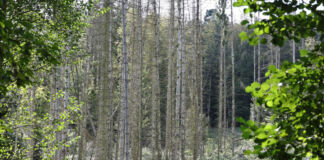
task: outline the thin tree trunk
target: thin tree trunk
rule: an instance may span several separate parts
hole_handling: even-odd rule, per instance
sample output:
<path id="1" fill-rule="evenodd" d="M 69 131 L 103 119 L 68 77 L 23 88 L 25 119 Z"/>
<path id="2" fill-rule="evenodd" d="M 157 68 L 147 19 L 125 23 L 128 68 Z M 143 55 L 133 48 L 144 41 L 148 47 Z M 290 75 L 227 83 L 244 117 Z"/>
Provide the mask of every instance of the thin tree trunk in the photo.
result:
<path id="1" fill-rule="evenodd" d="M 223 133 L 222 126 L 222 116 L 223 110 L 222 112 L 223 106 L 223 44 L 224 32 L 224 28 L 222 28 L 221 34 L 220 49 L 219 66 L 219 97 L 218 102 L 219 100 L 218 113 L 218 154 L 218 159 L 220 158 L 220 154 L 222 145 L 222 131 Z"/>
<path id="2" fill-rule="evenodd" d="M 137 160 L 141 159 L 141 149 L 142 151 L 141 140 L 142 120 L 142 63 L 143 59 L 142 50 L 143 45 L 142 42 L 142 2 L 143 1 L 139 0 L 137 2 L 137 40 L 137 56 L 139 56 L 139 60 L 138 58 L 135 59 L 136 67 L 134 72 L 135 74 L 134 76 L 135 80 L 134 84 L 135 94 L 135 109 L 134 107 L 136 117 L 134 121 L 135 124 L 134 133 L 132 152 L 132 159 Z"/>
<path id="3" fill-rule="evenodd" d="M 28 151 L 27 156 L 29 160 L 33 160 L 34 158 L 34 133 L 35 135 L 34 130 L 34 128 L 35 126 L 33 121 L 32 123 L 28 129 L 27 136 L 30 138 L 27 141 L 27 147 Z M 35 97 L 36 87 L 33 86 L 31 89 L 31 93 L 30 106 L 29 111 L 30 115 L 33 115 L 35 108 L 35 102 L 36 98 Z"/>
<path id="4" fill-rule="evenodd" d="M 292 60 L 294 64 L 296 62 L 296 58 L 295 51 L 296 53 L 295 49 L 296 50 L 295 42 L 293 39 L 292 44 Z"/>
<path id="5" fill-rule="evenodd" d="M 203 60 L 204 62 L 202 52 L 200 52 L 200 0 L 197 0 L 196 5 L 196 33 L 197 53 L 199 61 L 199 69 L 200 73 L 199 74 L 200 90 L 199 94 L 200 100 L 200 104 L 198 107 L 198 115 L 197 113 L 198 119 L 198 138 L 198 142 L 197 146 L 199 150 L 200 158 L 201 160 L 203 159 L 204 143 L 204 139 L 203 141 L 204 135 L 204 127 L 205 129 L 203 122 L 204 118 L 203 109 L 203 98 L 204 100 L 203 93 L 203 88 L 204 90 L 203 83 Z"/>
<path id="6" fill-rule="evenodd" d="M 223 137 L 224 147 L 223 145 L 224 149 L 224 153 L 225 155 L 227 150 L 226 148 L 227 132 L 226 134 L 227 130 L 227 76 L 226 59 L 226 44 L 224 44 L 223 53 L 223 77 L 224 75 L 223 80 L 224 86 L 223 90 L 224 89 L 223 99 L 224 97 L 223 104 Z M 225 32 L 226 34 L 226 29 Z"/>
<path id="7" fill-rule="evenodd" d="M 175 157 L 172 159 L 179 159 L 178 150 L 179 152 L 180 134 L 180 115 L 181 97 L 181 72 L 182 54 L 182 11 L 181 4 L 182 6 L 182 0 L 177 0 L 178 14 L 178 18 L 177 16 L 178 22 L 178 37 L 177 60 L 177 70 L 176 92 L 176 117 L 175 121 L 176 125 L 175 130 L 176 128 L 175 135 L 175 147 L 174 151 L 175 153 Z"/>
<path id="8" fill-rule="evenodd" d="M 180 152 L 181 156 L 181 160 L 185 160 L 185 121 L 185 106 L 186 88 L 186 66 L 185 39 L 184 35 L 185 31 L 184 18 L 184 13 L 185 9 L 184 0 L 182 0 L 182 7 L 181 5 L 182 11 L 182 28 L 181 32 L 182 36 L 181 43 L 182 43 L 181 47 L 182 57 L 182 64 L 181 69 L 182 67 L 181 76 L 181 100 L 180 105 L 181 103 L 180 112 L 180 131 L 181 141 L 180 146 L 181 144 Z"/>
<path id="9" fill-rule="evenodd" d="M 122 101 L 121 99 L 122 109 L 120 119 L 121 124 L 120 125 L 120 138 L 119 142 L 120 148 L 120 160 L 129 160 L 129 136 L 128 107 L 128 71 L 127 50 L 127 35 L 126 22 L 127 4 L 127 0 L 122 0 L 122 17 L 123 35 L 122 42 L 123 40 L 122 59 L 122 86 L 121 84 L 122 90 L 121 92 L 122 96 Z"/>
<path id="10" fill-rule="evenodd" d="M 281 48 L 279 47 L 278 46 L 277 55 L 278 56 L 277 63 L 277 67 L 280 69 L 281 62 L 280 53 Z"/>
<path id="11" fill-rule="evenodd" d="M 87 130 L 86 127 L 88 116 L 88 96 L 87 91 L 88 87 L 87 87 L 89 82 L 88 81 L 88 75 L 87 77 L 90 67 L 89 60 L 86 60 L 86 64 L 85 79 L 82 87 L 83 92 L 82 99 L 84 102 L 84 106 L 82 109 L 82 115 L 83 119 L 82 120 L 80 129 L 81 131 L 81 137 L 79 149 L 79 154 L 78 159 L 81 160 L 85 160 L 86 158 L 86 152 L 87 154 L 86 145 L 86 134 Z M 78 83 L 78 87 L 81 88 L 81 87 Z M 78 71 L 77 74 L 78 75 Z M 78 77 L 80 76 L 76 76 Z"/>
<path id="12" fill-rule="evenodd" d="M 193 35 L 194 41 L 194 54 L 193 58 L 194 64 L 193 73 L 194 71 L 193 80 L 193 84 L 195 88 L 194 99 L 193 98 L 194 104 L 193 102 L 194 108 L 194 134 L 193 138 L 194 142 L 193 147 L 193 158 L 194 160 L 198 159 L 199 149 L 200 141 L 199 143 L 201 125 L 200 118 L 200 109 L 202 106 L 202 102 L 200 98 L 202 98 L 201 91 L 202 93 L 202 89 L 201 82 L 202 84 L 201 69 L 201 57 L 199 54 L 199 35 L 200 30 L 199 21 L 199 0 L 196 1 L 196 6 L 193 7 L 194 27 L 194 37 Z"/>
<path id="13" fill-rule="evenodd" d="M 208 94 L 208 99 L 207 108 L 207 112 L 208 126 L 211 127 L 211 120 L 210 116 L 211 106 L 211 93 L 212 89 L 211 88 L 212 77 L 210 74 L 209 78 L 208 82 L 209 80 L 209 84 L 208 87 L 209 85 L 208 89 L 209 87 Z"/>
<path id="14" fill-rule="evenodd" d="M 107 98 L 108 116 L 109 117 L 108 122 L 108 157 L 109 155 L 108 159 L 111 160 L 113 159 L 112 152 L 114 143 L 113 142 L 113 129 L 114 131 L 113 122 L 113 87 L 114 83 L 113 78 L 113 59 L 112 50 L 113 42 L 112 44 L 113 28 L 113 8 L 114 0 L 108 0 L 108 4 L 110 8 L 109 13 L 109 18 L 108 22 L 109 26 L 108 35 L 109 35 L 108 40 L 108 79 L 106 80 L 108 84 L 108 94 Z"/>
<path id="15" fill-rule="evenodd" d="M 181 87 L 181 106 L 180 111 L 181 109 L 180 118 L 180 127 L 181 145 L 181 160 L 185 160 L 185 123 L 185 107 L 186 89 L 186 58 L 184 48 L 185 47 L 184 38 L 182 40 L 183 45 L 181 46 L 182 48 L 182 71 L 181 82 L 182 80 Z"/>
<path id="16" fill-rule="evenodd" d="M 233 32 L 232 33 L 231 36 L 231 54 L 232 78 L 232 111 L 232 136 L 231 134 L 232 140 L 232 157 L 234 157 L 235 151 L 235 146 L 234 142 L 235 138 L 235 66 L 234 61 L 235 63 L 234 46 L 234 36 Z M 234 27 L 233 10 L 233 0 L 231 0 L 231 19 L 232 31 L 233 31 L 234 31 Z"/>
<path id="17" fill-rule="evenodd" d="M 217 155 L 219 160 L 220 158 L 220 154 L 222 151 L 223 125 L 223 104 L 224 106 L 223 99 L 224 101 L 223 97 L 224 77 L 224 72 L 225 68 L 222 67 L 224 67 L 224 63 L 223 61 L 225 56 L 223 46 L 224 48 L 225 30 L 225 19 L 222 18 L 221 21 L 221 35 L 220 48 L 219 67 L 219 97 L 218 102 L 219 100 L 218 113 L 218 151 Z M 226 1 L 221 1 L 220 3 L 222 11 L 221 11 L 222 16 L 224 16 L 225 15 Z"/>
<path id="18" fill-rule="evenodd" d="M 257 79 L 258 83 L 261 83 L 261 44 L 259 40 L 258 45 L 258 49 L 257 58 L 258 56 L 257 61 L 258 61 L 257 64 L 257 72 L 258 70 L 257 76 L 258 74 Z M 256 108 L 255 106 L 256 112 L 256 121 L 259 122 L 260 122 L 261 114 L 261 106 L 257 106 Z M 258 20 L 260 16 L 260 13 L 258 13 Z"/>
<path id="19" fill-rule="evenodd" d="M 160 158 L 160 149 L 159 144 L 160 146 L 159 135 L 159 123 L 160 119 L 159 115 L 160 107 L 160 88 L 159 81 L 160 83 L 159 74 L 159 17 L 157 8 L 157 4 L 156 0 L 153 0 L 154 23 L 154 28 L 155 48 L 155 56 L 153 64 L 154 64 L 153 69 L 154 73 L 153 74 L 153 78 L 152 97 L 153 97 L 152 114 L 152 160 L 155 160 Z"/>
<path id="20" fill-rule="evenodd" d="M 170 155 L 170 151 L 172 151 L 172 141 L 171 141 L 173 136 L 172 133 L 172 120 L 173 102 L 173 66 L 174 42 L 174 33 L 175 35 L 174 27 L 175 29 L 174 20 L 174 15 L 175 5 L 174 0 L 171 0 L 170 12 L 169 37 L 169 41 L 168 60 L 168 77 L 167 96 L 167 108 L 166 123 L 166 127 L 165 146 L 165 156 L 167 160 L 171 159 Z"/>
<path id="21" fill-rule="evenodd" d="M 256 46 L 253 46 L 253 82 L 256 82 Z M 251 118 L 249 118 L 253 121 L 255 121 L 255 108 L 256 108 L 254 99 L 252 97 L 252 103 L 254 104 L 251 104 L 250 114 Z M 256 21 L 255 18 L 255 17 L 253 18 L 254 22 Z"/>

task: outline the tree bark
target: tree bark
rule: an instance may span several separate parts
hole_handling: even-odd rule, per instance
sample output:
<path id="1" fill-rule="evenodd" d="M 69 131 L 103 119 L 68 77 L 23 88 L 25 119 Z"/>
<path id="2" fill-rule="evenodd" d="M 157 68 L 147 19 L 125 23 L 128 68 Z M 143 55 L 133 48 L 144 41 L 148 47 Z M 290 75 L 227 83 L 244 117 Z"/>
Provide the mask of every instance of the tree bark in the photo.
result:
<path id="1" fill-rule="evenodd" d="M 128 71 L 127 50 L 127 35 L 126 22 L 127 4 L 127 0 L 122 0 L 122 27 L 123 35 L 122 39 L 123 43 L 122 54 L 122 85 L 121 83 L 122 91 L 121 89 L 122 98 L 121 102 L 122 106 L 120 117 L 120 137 L 119 141 L 120 149 L 119 147 L 120 155 L 120 160 L 129 160 L 129 135 L 128 106 Z"/>
<path id="2" fill-rule="evenodd" d="M 175 26 L 174 23 L 174 19 L 175 5 L 174 0 L 171 0 L 170 12 L 169 37 L 168 59 L 168 76 L 167 95 L 167 108 L 166 123 L 166 127 L 165 146 L 165 156 L 167 160 L 171 158 L 170 151 L 172 151 L 172 136 L 173 138 L 172 129 L 172 119 L 173 115 L 172 112 L 174 107 L 173 104 L 173 68 L 174 60 L 173 62 L 174 46 L 174 36 L 175 32 L 174 30 Z"/>
<path id="3" fill-rule="evenodd" d="M 152 110 L 152 154 L 152 160 L 155 160 L 160 159 L 161 152 L 160 151 L 160 134 L 159 130 L 160 114 L 160 86 L 159 81 L 160 83 L 159 72 L 159 51 L 160 53 L 159 46 L 160 48 L 159 37 L 160 33 L 159 32 L 160 28 L 159 27 L 159 15 L 157 7 L 157 1 L 153 0 L 154 23 L 154 28 L 155 48 L 155 52 L 153 65 L 154 63 L 153 69 L 154 73 L 153 74 L 153 80 L 152 95 L 153 99 Z"/>
<path id="4" fill-rule="evenodd" d="M 232 136 L 231 134 L 232 140 L 232 157 L 234 157 L 235 151 L 235 146 L 234 142 L 235 138 L 235 64 L 234 45 L 234 33 L 233 35 L 234 27 L 233 9 L 233 0 L 231 0 L 231 24 L 232 28 L 231 41 L 231 54 L 232 78 L 232 112 Z"/>
<path id="5" fill-rule="evenodd" d="M 178 40 L 177 53 L 177 67 L 176 78 L 177 76 L 176 85 L 176 116 L 175 121 L 176 125 L 175 130 L 175 148 L 174 150 L 175 154 L 173 159 L 180 159 L 178 153 L 179 149 L 180 137 L 180 115 L 181 97 L 181 72 L 182 54 L 182 11 L 182 7 L 181 9 L 182 4 L 182 0 L 177 0 L 178 14 L 177 21 L 178 19 L 178 37 L 177 42 Z"/>

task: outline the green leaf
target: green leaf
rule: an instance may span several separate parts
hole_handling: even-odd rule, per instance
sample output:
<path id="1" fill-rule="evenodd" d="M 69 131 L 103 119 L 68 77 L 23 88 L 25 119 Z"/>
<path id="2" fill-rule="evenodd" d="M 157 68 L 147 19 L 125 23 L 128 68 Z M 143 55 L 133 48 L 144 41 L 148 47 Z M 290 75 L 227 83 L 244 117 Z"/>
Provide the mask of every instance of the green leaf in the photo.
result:
<path id="1" fill-rule="evenodd" d="M 273 101 L 268 101 L 267 104 L 268 107 L 273 107 Z"/>
<path id="2" fill-rule="evenodd" d="M 250 127 L 254 127 L 255 125 L 254 121 L 250 120 L 249 120 L 245 123 Z"/>
<path id="3" fill-rule="evenodd" d="M 270 30 L 270 28 L 271 27 L 267 26 L 264 28 L 264 32 L 267 34 L 269 34 Z"/>
<path id="4" fill-rule="evenodd" d="M 268 68 L 268 70 L 272 72 L 272 73 L 276 71 L 277 69 L 275 65 L 270 65 Z"/>
<path id="5" fill-rule="evenodd" d="M 250 86 L 249 86 L 245 88 L 245 92 L 248 93 L 254 92 L 253 91 L 254 89 Z"/>
<path id="6" fill-rule="evenodd" d="M 243 132 L 242 137 L 244 138 L 246 138 L 244 139 L 250 138 L 252 132 L 251 129 L 247 128 L 244 128 L 242 134 Z"/>
<path id="7" fill-rule="evenodd" d="M 5 28 L 5 24 L 0 21 L 0 26 L 1 28 Z"/>
<path id="8" fill-rule="evenodd" d="M 249 39 L 249 38 L 246 32 L 241 32 L 239 36 L 240 37 L 242 42 L 243 42 Z"/>
<path id="9" fill-rule="evenodd" d="M 253 82 L 251 85 L 252 88 L 259 88 L 260 86 L 261 85 L 257 82 Z"/>
<path id="10" fill-rule="evenodd" d="M 300 52 L 300 56 L 302 57 L 306 57 L 308 55 L 308 51 L 304 49 L 301 49 Z"/>
<path id="11" fill-rule="evenodd" d="M 245 25 L 249 23 L 249 21 L 247 20 L 243 20 L 241 23 L 241 25 Z"/>
<path id="12" fill-rule="evenodd" d="M 262 34 L 264 33 L 263 30 L 261 30 L 258 28 L 257 27 L 254 31 L 254 33 L 258 36 L 264 35 Z"/>
<path id="13" fill-rule="evenodd" d="M 264 82 L 261 86 L 261 90 L 264 90 L 265 91 L 269 89 L 270 88 L 269 84 L 265 83 Z"/>
<path id="14" fill-rule="evenodd" d="M 241 123 L 245 123 L 245 120 L 241 117 L 237 117 L 236 120 L 237 122 Z"/>
<path id="15" fill-rule="evenodd" d="M 267 44 L 267 39 L 266 38 L 262 38 L 261 40 L 261 44 Z"/>
<path id="16" fill-rule="evenodd" d="M 245 150 L 244 153 L 246 155 L 251 155 L 253 152 L 250 150 Z"/>
<path id="17" fill-rule="evenodd" d="M 257 135 L 258 140 L 259 139 L 264 139 L 268 138 L 268 135 L 267 135 L 263 132 Z"/>

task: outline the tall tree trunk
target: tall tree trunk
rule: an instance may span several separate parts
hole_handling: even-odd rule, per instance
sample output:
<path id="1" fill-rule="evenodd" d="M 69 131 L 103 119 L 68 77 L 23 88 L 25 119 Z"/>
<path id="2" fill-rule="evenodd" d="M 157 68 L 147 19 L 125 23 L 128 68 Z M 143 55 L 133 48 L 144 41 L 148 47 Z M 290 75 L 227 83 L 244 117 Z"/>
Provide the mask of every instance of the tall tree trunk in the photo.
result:
<path id="1" fill-rule="evenodd" d="M 175 157 L 172 159 L 180 159 L 178 153 L 179 149 L 180 137 L 180 115 L 181 97 L 181 72 L 182 54 L 182 11 L 181 4 L 182 6 L 182 0 L 177 0 L 178 14 L 178 18 L 177 16 L 178 22 L 178 37 L 177 60 L 177 69 L 176 78 L 177 76 L 176 85 L 176 117 L 175 121 L 176 125 L 175 130 L 175 147 L 174 151 L 175 153 Z"/>
<path id="2" fill-rule="evenodd" d="M 129 160 L 129 135 L 128 106 L 128 71 L 127 50 L 127 33 L 126 22 L 127 4 L 127 0 L 122 0 L 122 21 L 123 35 L 122 42 L 123 40 L 122 57 L 122 82 L 121 86 L 122 90 L 121 89 L 122 98 L 121 102 L 122 106 L 120 117 L 120 137 L 119 141 L 120 149 L 119 147 L 120 155 L 120 160 Z"/>
<path id="3" fill-rule="evenodd" d="M 159 41 L 159 17 L 157 7 L 157 1 L 153 0 L 154 23 L 154 28 L 155 48 L 155 56 L 153 64 L 154 64 L 153 69 L 154 73 L 153 74 L 153 78 L 152 97 L 153 97 L 152 114 L 152 160 L 155 160 L 160 159 L 160 143 L 159 138 L 160 140 L 159 125 L 160 119 L 159 115 L 160 109 L 160 88 L 159 81 L 160 83 L 159 72 L 159 46 L 160 48 Z"/>
<path id="4" fill-rule="evenodd" d="M 231 41 L 231 57 L 232 75 L 232 108 L 232 136 L 232 147 L 231 145 L 232 153 L 232 157 L 234 157 L 235 145 L 234 143 L 235 139 L 235 66 L 234 61 L 235 63 L 234 46 L 234 33 L 233 35 L 234 27 L 233 10 L 233 0 L 231 0 L 231 24 L 232 28 Z"/>
<path id="5" fill-rule="evenodd" d="M 296 61 L 296 53 L 295 55 L 296 49 L 295 42 L 296 41 L 292 40 L 292 60 L 294 64 Z"/>
<path id="6" fill-rule="evenodd" d="M 136 55 L 140 58 L 136 58 L 134 59 L 135 67 L 134 76 L 135 80 L 134 85 L 135 100 L 134 113 L 136 118 L 134 119 L 135 127 L 133 132 L 134 139 L 133 137 L 132 154 L 132 159 L 137 160 L 141 159 L 141 152 L 142 148 L 141 143 L 142 118 L 142 63 L 143 59 L 142 50 L 143 45 L 142 42 L 142 2 L 141 0 L 137 0 L 137 31 L 136 36 L 137 46 L 137 50 Z M 135 39 L 134 42 L 135 44 Z"/>
<path id="7" fill-rule="evenodd" d="M 172 129 L 172 125 L 173 121 L 172 120 L 173 114 L 172 112 L 174 107 L 173 104 L 173 78 L 173 66 L 174 60 L 173 62 L 174 46 L 174 36 L 175 32 L 174 30 L 175 26 L 174 23 L 174 19 L 175 5 L 174 0 L 171 0 L 170 13 L 169 35 L 169 39 L 168 58 L 168 77 L 167 96 L 167 108 L 166 123 L 166 127 L 165 146 L 165 156 L 167 160 L 171 159 L 170 155 L 170 151 L 172 151 L 172 136 L 173 138 Z"/>
<path id="8" fill-rule="evenodd" d="M 226 134 L 227 130 L 227 75 L 226 58 L 226 42 L 223 43 L 225 43 L 223 49 L 223 80 L 224 90 L 223 93 L 224 93 L 223 96 L 224 100 L 223 101 L 223 134 L 224 150 L 224 154 L 226 154 L 227 148 L 226 150 L 227 133 Z M 226 34 L 226 30 L 225 28 L 225 32 Z M 226 40 L 225 40 L 223 41 L 228 41 Z"/>
<path id="9" fill-rule="evenodd" d="M 109 159 L 109 145 L 108 147 L 109 141 L 108 127 L 109 115 L 109 108 L 108 104 L 110 100 L 108 99 L 109 95 L 108 90 L 108 82 L 109 84 L 108 77 L 108 50 L 109 46 L 108 45 L 109 31 L 109 27 L 107 27 L 109 22 L 109 13 L 102 15 L 99 18 L 99 24 L 97 24 L 99 28 L 99 48 L 100 46 L 99 55 L 99 71 L 100 75 L 98 80 L 99 84 L 99 95 L 98 116 L 99 114 L 98 123 L 98 130 L 96 138 L 96 159 L 107 160 Z M 108 1 L 109 0 L 104 0 L 103 3 L 103 7 L 107 7 L 109 6 Z"/>
<path id="10" fill-rule="evenodd" d="M 192 76 L 194 88 L 193 101 L 194 101 L 193 106 L 194 106 L 193 110 L 194 122 L 194 133 L 193 140 L 194 142 L 192 148 L 193 146 L 193 158 L 194 160 L 198 159 L 199 149 L 200 144 L 199 140 L 202 133 L 200 129 L 202 129 L 201 127 L 200 110 L 202 106 L 202 102 L 200 98 L 202 98 L 202 89 L 201 82 L 202 84 L 201 69 L 201 57 L 199 53 L 199 37 L 200 33 L 199 18 L 199 0 L 196 0 L 196 6 L 193 7 L 194 29 L 194 36 L 193 34 L 194 42 L 194 52 L 193 59 L 194 63 L 193 67 L 193 76 Z"/>
<path id="11" fill-rule="evenodd" d="M 258 70 L 257 76 L 258 74 L 257 79 L 258 83 L 261 83 L 261 44 L 259 40 L 258 44 L 257 63 L 257 72 Z M 256 111 L 256 121 L 259 122 L 260 122 L 261 114 L 261 106 L 257 106 L 255 107 Z M 258 20 L 260 17 L 260 13 L 258 13 Z"/>
<path id="12" fill-rule="evenodd" d="M 29 160 L 33 160 L 34 158 L 34 144 L 35 146 L 34 137 L 35 133 L 34 132 L 34 128 L 35 126 L 33 121 L 31 125 L 30 123 L 30 127 L 28 127 L 27 137 L 28 135 L 29 139 L 27 141 L 27 147 L 28 151 L 27 156 Z M 36 98 L 35 94 L 36 90 L 36 87 L 33 86 L 31 89 L 31 94 L 30 92 L 31 97 L 30 100 L 30 104 L 29 104 L 30 106 L 29 111 L 30 115 L 34 115 L 33 114 L 35 110 L 35 102 Z"/>
<path id="13" fill-rule="evenodd" d="M 84 83 L 82 83 L 82 98 L 80 98 L 84 101 L 84 105 L 82 109 L 82 117 L 83 117 L 80 128 L 80 135 L 81 139 L 79 145 L 79 147 L 78 160 L 85 160 L 87 151 L 86 148 L 86 136 L 87 128 L 86 128 L 88 116 L 90 116 L 86 113 L 88 113 L 88 96 L 87 92 L 89 80 L 88 78 L 88 74 L 90 67 L 89 60 L 86 60 L 86 64 L 85 77 Z M 80 91 L 81 87 L 79 83 L 77 84 Z M 78 71 L 77 73 L 77 77 L 79 77 Z"/>
<path id="14" fill-rule="evenodd" d="M 184 13 L 185 9 L 184 0 L 183 0 L 181 4 L 182 4 L 181 9 L 182 7 L 182 28 L 181 32 L 182 36 L 181 43 L 182 43 L 181 47 L 182 57 L 182 64 L 181 69 L 182 67 L 181 76 L 181 100 L 180 105 L 181 103 L 180 112 L 180 131 L 181 141 L 180 146 L 181 144 L 180 152 L 181 156 L 181 160 L 185 160 L 185 144 L 186 146 L 185 139 L 185 106 L 186 88 L 186 62 L 185 41 L 185 37 L 184 32 L 185 34 L 184 15 L 185 15 Z"/>
<path id="15" fill-rule="evenodd" d="M 253 46 L 253 82 L 256 82 L 256 46 Z M 250 119 L 253 121 L 255 121 L 255 103 L 254 98 L 252 98 L 252 102 L 250 110 Z M 255 14 L 253 18 L 254 24 L 255 22 Z"/>
<path id="16" fill-rule="evenodd" d="M 225 46 L 225 21 L 224 17 L 225 15 L 226 1 L 221 0 L 223 1 L 220 2 L 221 12 L 222 12 L 221 15 L 222 16 L 221 21 L 221 35 L 220 48 L 219 67 L 219 97 L 218 102 L 219 100 L 218 113 L 218 151 L 217 156 L 218 154 L 218 160 L 220 157 L 220 152 L 222 152 L 222 148 L 223 128 L 223 110 L 224 100 L 223 95 L 224 79 L 224 73 L 223 73 L 225 70 L 224 65 L 224 61 L 223 61 L 225 57 L 224 49 L 223 49 Z"/>
<path id="17" fill-rule="evenodd" d="M 223 46 L 224 32 L 224 28 L 222 28 L 221 34 L 220 49 L 219 66 L 219 97 L 218 102 L 219 100 L 218 113 L 218 148 L 218 159 L 220 158 L 220 154 L 222 145 L 222 134 L 223 130 L 222 127 L 222 123 L 223 115 L 222 117 L 223 109 Z"/>
<path id="18" fill-rule="evenodd" d="M 108 159 L 111 160 L 113 159 L 112 152 L 114 143 L 113 142 L 113 132 L 114 128 L 113 118 L 114 113 L 113 112 L 113 87 L 114 83 L 113 78 L 113 59 L 112 50 L 113 44 L 112 40 L 113 34 L 113 8 L 114 0 L 108 0 L 108 5 L 110 8 L 108 18 L 108 26 L 109 24 L 108 31 L 108 68 L 107 72 L 108 72 L 106 83 L 108 83 L 107 98 L 108 118 L 109 116 L 108 123 Z"/>

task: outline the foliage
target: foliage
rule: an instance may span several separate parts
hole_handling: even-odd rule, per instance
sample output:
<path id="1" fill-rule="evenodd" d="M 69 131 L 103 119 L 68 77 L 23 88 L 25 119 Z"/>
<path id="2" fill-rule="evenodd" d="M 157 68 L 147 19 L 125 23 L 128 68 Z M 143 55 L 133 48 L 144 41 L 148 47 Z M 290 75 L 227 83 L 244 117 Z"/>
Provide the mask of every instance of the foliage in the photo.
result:
<path id="1" fill-rule="evenodd" d="M 253 139 L 255 143 L 254 150 L 247 150 L 245 154 L 256 154 L 260 158 L 285 159 L 301 159 L 305 157 L 310 157 L 313 159 L 324 159 L 324 131 L 323 127 L 324 121 L 323 117 L 324 101 L 323 93 L 324 93 L 323 75 L 324 71 L 324 58 L 323 54 L 324 50 L 324 43 L 323 41 L 310 50 L 300 50 L 301 59 L 295 64 L 286 61 L 279 70 L 274 66 L 270 66 L 266 76 L 270 77 L 262 84 L 255 82 L 245 90 L 250 93 L 256 98 L 256 103 L 260 105 L 262 104 L 272 112 L 271 123 L 262 123 L 258 124 L 250 120 L 248 122 L 239 117 L 238 121 L 242 123 L 241 130 L 245 139 Z M 324 3 L 324 2 L 312 0 L 307 3 L 299 3 L 295 0 L 290 2 L 284 1 L 267 2 L 263 0 L 254 1 L 250 0 L 240 0 L 234 4 L 237 6 L 249 6 L 245 10 L 246 13 L 261 12 L 265 15 L 269 16 L 269 19 L 264 19 L 248 26 L 251 29 L 255 29 L 251 35 L 242 32 L 240 36 L 242 40 L 249 40 L 250 44 L 257 44 L 259 40 L 258 36 L 269 33 L 272 37 L 272 43 L 281 47 L 286 39 L 293 39 L 297 42 L 300 38 L 315 37 L 319 35 L 322 41 L 324 37 L 323 32 L 324 14 L 317 8 Z M 290 14 L 298 10 L 300 12 L 296 14 Z M 247 19 L 241 24 L 248 24 Z"/>
<path id="2" fill-rule="evenodd" d="M 31 84 L 33 78 L 34 72 L 49 65 L 55 65 L 60 62 L 61 52 L 65 50 L 67 47 L 72 48 L 77 45 L 76 41 L 78 40 L 80 31 L 85 25 L 83 17 L 85 12 L 91 5 L 91 3 L 85 3 L 81 0 L 61 0 L 57 1 L 49 0 L 35 0 L 31 1 L 23 0 L 0 0 L 0 78 L 0 96 L 4 96 L 7 91 L 7 87 L 11 84 L 15 84 L 19 87 Z"/>
<path id="3" fill-rule="evenodd" d="M 5 119 L 1 119 L 0 126 L 5 129 L 0 130 L 0 159 L 24 159 L 31 148 L 29 145 L 28 141 L 32 139 L 35 141 L 34 151 L 41 151 L 42 153 L 38 158 L 45 159 L 51 159 L 56 150 L 58 150 L 63 147 L 68 147 L 77 141 L 78 137 L 74 134 L 72 126 L 80 122 L 80 108 L 82 104 L 77 104 L 76 99 L 74 98 L 70 98 L 69 103 L 65 111 L 55 116 L 48 113 L 43 113 L 43 111 L 38 110 L 32 111 L 35 106 L 31 106 L 31 101 L 46 102 L 41 104 L 45 105 L 51 101 L 62 98 L 64 95 L 63 91 L 49 97 L 48 98 L 41 87 L 37 89 L 35 99 L 31 98 L 28 98 L 28 88 L 17 89 L 16 87 L 9 87 L 9 92 L 17 92 L 21 97 L 18 108 L 15 111 L 11 106 L 11 114 L 6 114 Z M 60 132 L 66 132 L 66 137 L 62 140 L 57 140 L 56 135 Z M 46 108 L 45 106 L 40 106 L 39 109 Z M 9 105 L 11 104 L 1 103 L 3 105 Z M 15 147 L 15 143 L 18 143 L 17 147 Z"/>
<path id="4" fill-rule="evenodd" d="M 252 24 L 247 20 L 242 21 L 241 25 L 247 25 L 249 29 L 254 29 L 253 33 L 249 35 L 245 33 L 241 33 L 242 40 L 248 39 L 251 45 L 256 45 L 259 41 L 259 36 L 264 34 L 268 34 L 272 36 L 271 42 L 276 45 L 282 46 L 287 39 L 292 39 L 298 42 L 302 38 L 311 37 L 315 37 L 319 33 L 324 33 L 324 13 L 319 7 L 324 5 L 324 1 L 318 0 L 312 0 L 306 3 L 307 2 L 300 3 L 296 0 L 287 1 L 283 0 L 274 1 L 258 0 L 239 0 L 233 4 L 236 6 L 248 6 L 244 9 L 244 13 L 249 13 L 252 18 L 252 13 L 261 12 L 264 16 L 269 18 L 258 21 Z M 321 52 L 324 52 L 324 45 L 321 45 Z M 260 41 L 266 43 L 266 39 L 263 39 Z M 324 36 L 321 35 L 320 39 L 323 40 Z"/>

